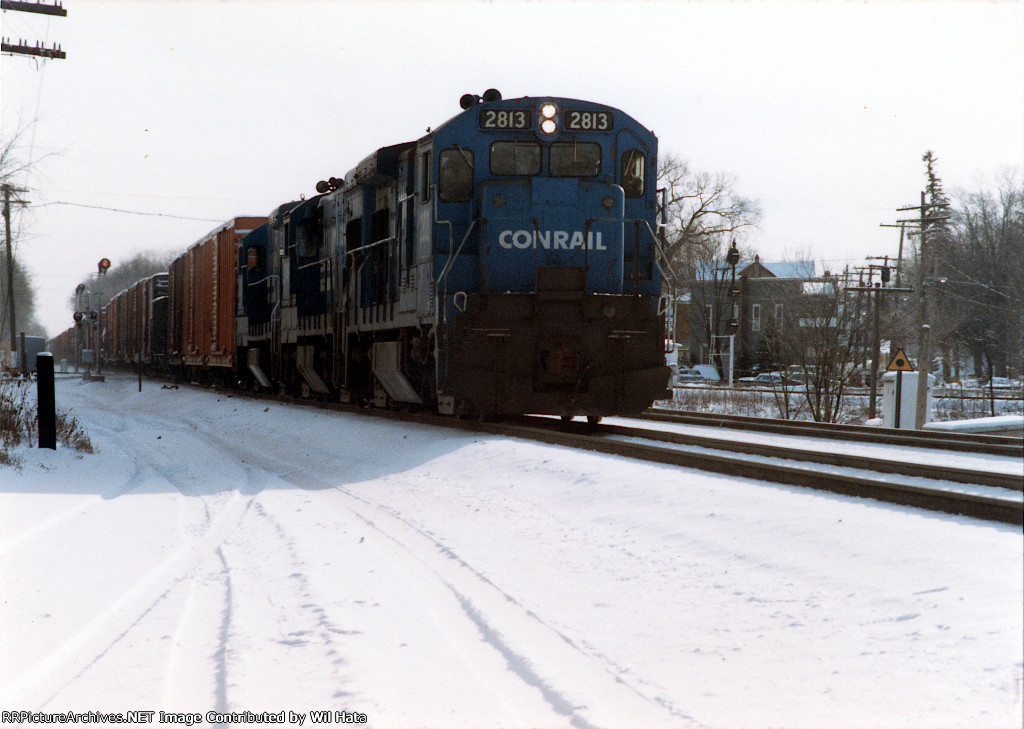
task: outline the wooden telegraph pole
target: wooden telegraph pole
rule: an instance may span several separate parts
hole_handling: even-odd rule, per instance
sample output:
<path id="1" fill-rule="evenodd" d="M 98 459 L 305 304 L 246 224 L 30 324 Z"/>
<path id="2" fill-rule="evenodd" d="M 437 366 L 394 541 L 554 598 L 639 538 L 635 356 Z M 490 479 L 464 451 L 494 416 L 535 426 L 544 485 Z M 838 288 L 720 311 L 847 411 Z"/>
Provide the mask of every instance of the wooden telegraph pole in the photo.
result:
<path id="1" fill-rule="evenodd" d="M 6 259 L 7 314 L 4 318 L 5 325 L 9 326 L 10 349 L 12 353 L 18 351 L 16 317 L 14 278 L 14 264 L 10 208 L 12 204 L 28 205 L 27 201 L 12 199 L 12 194 L 27 191 L 5 183 L 0 186 L 3 193 L 3 217 L 5 225 Z"/>
<path id="2" fill-rule="evenodd" d="M 895 294 L 911 292 L 915 289 L 897 287 L 884 287 L 890 281 L 890 272 L 887 256 L 886 261 L 885 265 L 879 267 L 881 281 L 871 286 L 870 277 L 868 286 L 848 287 L 846 292 L 866 292 L 874 294 L 873 329 L 873 352 L 872 369 L 870 374 L 869 413 L 869 418 L 876 418 L 877 388 L 877 377 L 880 365 L 880 314 L 883 300 L 882 294 Z M 873 264 L 869 270 L 877 268 Z"/>
<path id="3" fill-rule="evenodd" d="M 12 193 L 22 193 L 27 191 L 4 183 L 2 187 L 4 201 L 3 214 L 6 231 L 7 305 L 8 315 L 3 319 L 10 325 L 10 344 L 12 352 L 17 351 L 16 335 L 17 331 L 13 275 L 13 253 L 10 218 L 10 207 L 11 203 L 27 205 L 25 201 L 11 199 Z M 47 59 L 66 59 L 66 53 L 56 44 L 51 48 L 47 48 L 37 41 L 34 46 L 23 40 L 13 43 L 11 39 L 4 37 L 0 43 L 0 52 L 15 55 L 25 55 L 41 57 Z M 25 12 L 63 17 L 67 17 L 67 12 L 59 2 L 52 4 L 45 4 L 41 2 L 29 2 L 22 0 L 0 0 L 0 10 Z"/>

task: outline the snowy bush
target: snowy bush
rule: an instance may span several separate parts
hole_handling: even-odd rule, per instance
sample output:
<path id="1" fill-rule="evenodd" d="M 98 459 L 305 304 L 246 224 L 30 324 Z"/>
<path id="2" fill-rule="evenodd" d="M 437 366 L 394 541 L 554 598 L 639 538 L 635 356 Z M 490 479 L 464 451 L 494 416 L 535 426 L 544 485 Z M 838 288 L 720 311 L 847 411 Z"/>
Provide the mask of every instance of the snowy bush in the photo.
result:
<path id="1" fill-rule="evenodd" d="M 30 444 L 38 440 L 38 415 L 35 399 L 32 395 L 30 382 L 18 379 L 0 379 L 0 465 L 18 465 L 19 461 L 14 449 L 24 444 Z M 64 412 L 58 411 L 56 415 L 57 435 L 58 443 L 84 453 L 93 453 L 94 449 L 89 438 L 75 418 Z"/>

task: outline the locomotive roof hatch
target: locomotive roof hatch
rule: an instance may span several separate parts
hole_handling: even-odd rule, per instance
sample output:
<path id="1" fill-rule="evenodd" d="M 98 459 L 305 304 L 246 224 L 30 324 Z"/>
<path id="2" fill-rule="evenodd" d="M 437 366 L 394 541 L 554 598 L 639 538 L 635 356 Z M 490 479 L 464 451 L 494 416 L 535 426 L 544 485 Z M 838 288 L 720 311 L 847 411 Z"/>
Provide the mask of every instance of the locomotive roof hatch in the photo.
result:
<path id="1" fill-rule="evenodd" d="M 417 142 L 407 142 L 381 148 L 367 157 L 345 175 L 345 186 L 362 185 L 372 187 L 381 187 L 397 177 L 399 156 L 404 151 L 414 146 Z"/>
<path id="2" fill-rule="evenodd" d="M 272 211 L 268 217 L 269 219 L 269 225 L 274 228 L 279 227 L 288 213 L 303 202 L 301 199 L 280 205 Z"/>

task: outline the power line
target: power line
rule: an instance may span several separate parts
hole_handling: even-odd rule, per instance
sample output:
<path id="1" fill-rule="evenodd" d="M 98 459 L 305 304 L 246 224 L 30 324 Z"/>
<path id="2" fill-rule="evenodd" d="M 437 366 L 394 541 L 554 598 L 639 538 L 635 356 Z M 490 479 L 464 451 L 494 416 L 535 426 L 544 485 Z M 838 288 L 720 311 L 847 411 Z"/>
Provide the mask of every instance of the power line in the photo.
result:
<path id="1" fill-rule="evenodd" d="M 66 54 L 57 43 L 52 48 L 48 48 L 43 44 L 38 42 L 34 45 L 20 38 L 17 43 L 12 43 L 10 38 L 4 37 L 0 46 L 0 50 L 4 53 L 37 56 L 50 59 L 66 59 Z M 0 0 L 0 8 L 4 11 L 16 11 L 67 17 L 67 12 L 58 1 L 53 5 L 48 5 L 38 2 L 31 3 L 18 0 Z"/>
<path id="2" fill-rule="evenodd" d="M 101 210 L 125 214 L 173 218 L 177 219 L 219 223 L 225 220 L 220 218 L 216 219 L 211 219 L 150 212 L 134 211 L 108 207 L 83 204 L 64 201 L 55 201 L 33 206 L 37 208 L 53 205 L 62 205 Z"/>

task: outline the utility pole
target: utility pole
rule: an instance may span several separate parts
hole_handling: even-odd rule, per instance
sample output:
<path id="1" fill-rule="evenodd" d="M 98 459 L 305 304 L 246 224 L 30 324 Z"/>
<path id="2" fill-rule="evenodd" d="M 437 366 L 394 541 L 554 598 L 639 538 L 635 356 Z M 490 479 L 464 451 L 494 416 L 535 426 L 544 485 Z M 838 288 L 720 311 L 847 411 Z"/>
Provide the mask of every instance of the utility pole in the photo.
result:
<path id="1" fill-rule="evenodd" d="M 897 257 L 896 260 L 896 286 L 901 286 L 901 275 L 903 252 L 905 233 L 905 223 L 893 224 L 888 224 L 882 223 L 879 227 L 890 227 L 894 228 L 898 227 L 900 230 L 900 238 Z"/>
<path id="2" fill-rule="evenodd" d="M 52 59 L 66 59 L 66 54 L 57 43 L 52 48 L 47 48 L 38 42 L 32 45 L 21 39 L 16 44 L 11 42 L 10 38 L 4 37 L 0 43 L 0 52 L 4 53 L 37 56 Z M 59 2 L 49 5 L 38 2 L 27 2 L 19 0 L 0 0 L 0 8 L 4 11 L 17 11 L 66 17 L 68 13 Z"/>
<path id="3" fill-rule="evenodd" d="M 12 193 L 28 192 L 5 183 L 1 185 L 4 200 L 3 209 L 3 216 L 5 225 L 7 288 L 7 309 L 8 313 L 3 319 L 4 324 L 9 326 L 10 348 L 11 353 L 18 351 L 17 342 L 17 336 L 14 279 L 14 264 L 10 207 L 12 203 L 16 204 L 27 205 L 28 201 L 12 200 Z"/>
<path id="4" fill-rule="evenodd" d="M 868 417 L 872 419 L 876 417 L 877 399 L 877 379 L 880 366 L 880 351 L 881 347 L 880 332 L 880 318 L 883 300 L 882 294 L 896 294 L 912 292 L 913 289 L 897 287 L 886 287 L 891 277 L 891 273 L 888 263 L 888 256 L 886 256 L 884 265 L 879 266 L 875 264 L 869 265 L 869 278 L 867 286 L 849 287 L 845 291 L 874 293 L 873 330 L 873 358 L 870 376 L 869 411 Z M 871 285 L 871 279 L 876 268 L 880 271 L 880 282 Z"/>
<path id="5" fill-rule="evenodd" d="M 899 212 L 916 211 L 920 214 L 917 219 L 897 220 L 902 224 L 914 224 L 918 226 L 919 244 L 919 256 L 916 287 L 917 294 L 918 364 L 917 399 L 919 404 L 915 426 L 916 430 L 923 427 L 925 414 L 923 406 L 927 391 L 927 381 L 931 371 L 930 335 L 930 327 L 926 324 L 928 305 L 926 278 L 925 272 L 930 260 L 928 256 L 927 235 L 929 226 L 946 220 L 950 217 L 944 211 L 950 204 L 941 202 L 927 203 L 927 192 L 923 190 L 920 194 L 920 205 L 898 208 Z"/>

